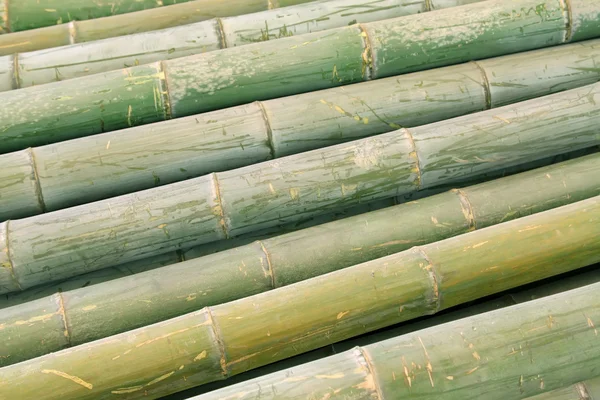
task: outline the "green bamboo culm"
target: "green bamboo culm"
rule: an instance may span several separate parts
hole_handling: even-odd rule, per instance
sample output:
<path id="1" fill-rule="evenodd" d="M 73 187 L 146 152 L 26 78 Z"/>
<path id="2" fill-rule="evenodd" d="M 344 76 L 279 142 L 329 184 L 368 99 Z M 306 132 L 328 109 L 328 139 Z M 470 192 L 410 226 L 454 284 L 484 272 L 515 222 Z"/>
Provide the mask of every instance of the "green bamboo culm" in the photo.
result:
<path id="1" fill-rule="evenodd" d="M 155 398 L 187 388 L 218 380 L 345 339 L 397 323 L 437 312 L 491 294 L 598 262 L 600 255 L 600 196 L 589 199 L 402 252 L 281 288 L 201 310 L 180 317 L 2 368 L 0 395 L 11 399 L 17 392 L 25 398 L 48 399 L 95 399 L 112 398 L 117 394 L 127 399 Z M 580 311 L 576 317 L 600 352 L 600 343 Z M 293 383 L 294 387 L 314 389 L 314 385 Z M 331 389 L 331 380 L 325 379 L 319 383 Z M 415 380 L 414 390 L 428 387 Z M 523 357 L 523 362 L 531 366 L 530 357 Z M 553 380 L 547 380 L 548 390 L 554 386 Z M 266 273 L 256 278 L 270 280 Z M 580 354 L 596 355 L 589 349 Z M 590 314 L 594 322 L 600 315 Z M 574 330 L 568 329 L 569 339 Z M 502 350 L 502 359 L 508 359 Z"/>
<path id="2" fill-rule="evenodd" d="M 301 35 L 149 64 L 0 94 L 0 152 L 5 153 L 25 148 L 212 110 L 265 99 L 306 92 L 452 64 L 591 38 L 600 35 L 600 3 L 593 0 L 572 0 L 568 13 L 562 0 L 489 0 L 484 2 L 398 18 Z"/>
<path id="3" fill-rule="evenodd" d="M 0 23 L 0 33 L 7 33 L 65 24 L 74 21 L 88 20 L 152 9 L 160 7 L 162 12 L 169 12 L 161 7 L 184 3 L 190 0 L 117 0 L 105 1 L 83 0 L 2 0 L 2 13 Z M 251 9 L 262 6 L 264 10 L 269 5 L 267 1 L 247 0 L 243 1 L 228 1 L 226 6 L 234 9 L 239 6 Z M 218 6 L 217 1 L 195 2 L 194 7 L 184 8 L 190 11 L 201 6 L 204 8 L 203 12 L 205 16 L 225 8 L 222 4 Z M 152 14 L 145 14 L 147 19 Z"/>
<path id="4" fill-rule="evenodd" d="M 409 129 L 403 129 L 376 136 L 228 171 L 216 173 L 152 189 L 24 219 L 6 222 L 0 225 L 0 262 L 5 268 L 0 269 L 0 293 L 11 292 L 175 250 L 215 241 L 369 202 L 388 198 L 475 177 L 482 174 L 571 151 L 600 145 L 600 133 L 597 128 L 600 117 L 600 82 L 576 89 L 495 109 Z"/>
<path id="5" fill-rule="evenodd" d="M 416 245 L 422 245 L 595 196 L 600 195 L 600 153 L 453 191 L 404 204 L 259 241 L 240 247 L 112 281 L 52 295 L 2 310 L 0 320 L 0 366 L 8 365 L 182 315 L 205 307 L 219 304 L 270 290 L 405 250 Z M 24 325 L 18 321 L 32 321 Z"/>
<path id="6" fill-rule="evenodd" d="M 309 362 L 318 360 L 353 349 L 357 346 L 365 346 L 446 323 L 500 309 L 525 302 L 583 287 L 600 281 L 600 265 L 593 265 L 582 270 L 572 271 L 566 274 L 562 274 L 493 296 L 490 300 L 480 301 L 475 301 L 470 305 L 465 305 L 430 316 L 398 324 L 394 326 L 346 340 L 246 372 L 223 381 L 217 381 L 162 398 L 166 400 L 190 399 L 196 396 L 251 380 L 269 374 L 282 372 Z M 595 378 L 590 380 L 527 398 L 529 400 L 578 400 L 585 399 L 590 400 L 597 399 L 592 393 L 600 394 L 594 386 L 596 381 L 600 383 L 600 378 Z M 572 397 L 579 393 L 582 397 Z"/>
<path id="7" fill-rule="evenodd" d="M 15 53 L 0 60 L 0 75 L 13 76 L 11 88 L 6 84 L 1 90 L 9 90 L 58 81 L 164 60 L 196 54 L 268 40 L 347 26 L 352 24 L 382 20 L 477 2 L 483 0 L 448 0 L 441 2 L 422 0 L 407 3 L 403 0 L 329 0 L 289 7 L 283 10 L 276 9 L 252 14 L 207 21 L 166 29 L 64 47 L 21 54 Z"/>
<path id="8" fill-rule="evenodd" d="M 600 39 L 420 72 L 353 85 L 250 104 L 173 120 L 0 155 L 0 181 L 5 182 L 0 201 L 0 220 L 15 219 L 95 201 L 267 160 L 391 131 L 403 127 L 411 127 L 446 119 L 596 82 L 600 77 Z"/>
<path id="9" fill-rule="evenodd" d="M 199 400 L 232 398 L 241 399 L 280 399 L 279 393 L 285 393 L 284 398 L 302 398 L 310 394 L 318 398 L 342 399 L 343 397 L 397 399 L 416 397 L 433 397 L 446 400 L 465 399 L 473 395 L 474 388 L 480 388 L 489 400 L 532 398 L 537 400 L 551 398 L 540 394 L 586 379 L 594 378 L 600 358 L 600 343 L 595 321 L 600 320 L 600 284 L 596 283 L 578 289 L 448 323 L 351 350 L 331 357 L 193 398 Z"/>

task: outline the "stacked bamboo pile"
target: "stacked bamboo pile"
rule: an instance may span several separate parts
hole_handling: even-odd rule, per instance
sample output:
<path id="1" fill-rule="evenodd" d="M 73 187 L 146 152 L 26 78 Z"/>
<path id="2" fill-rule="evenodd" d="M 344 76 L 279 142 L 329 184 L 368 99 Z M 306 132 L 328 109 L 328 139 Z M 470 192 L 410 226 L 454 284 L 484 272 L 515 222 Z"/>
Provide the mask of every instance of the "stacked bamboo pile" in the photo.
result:
<path id="1" fill-rule="evenodd" d="M 190 389 L 177 397 L 285 399 L 302 398 L 549 399 L 593 398 L 599 386 L 600 270 L 577 271 L 600 262 L 600 4 L 594 0 L 400 0 L 242 1 L 8 1 L 3 2 L 0 42 L 0 364 L 0 399 L 156 399 Z M 536 283 L 563 274 L 575 277 L 540 286 Z M 440 313 L 423 324 L 393 326 Z"/>

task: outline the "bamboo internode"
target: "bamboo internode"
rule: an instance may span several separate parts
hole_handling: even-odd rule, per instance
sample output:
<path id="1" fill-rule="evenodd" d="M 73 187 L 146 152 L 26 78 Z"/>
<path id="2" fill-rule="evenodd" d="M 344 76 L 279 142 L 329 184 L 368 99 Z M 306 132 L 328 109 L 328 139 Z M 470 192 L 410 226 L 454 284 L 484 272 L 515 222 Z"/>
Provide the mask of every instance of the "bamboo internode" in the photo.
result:
<path id="1" fill-rule="evenodd" d="M 219 305 L 163 322 L 3 368 L 0 395 L 10 398 L 15 392 L 27 398 L 50 399 L 96 399 L 121 394 L 131 398 L 154 398 L 186 388 L 221 379 L 322 346 L 386 326 L 436 312 L 465 302 L 600 261 L 600 196 L 412 249 L 275 290 Z M 541 310 L 542 317 L 527 325 L 526 334 L 540 335 L 539 345 L 546 344 L 537 359 L 546 353 L 549 359 L 562 363 L 576 352 L 579 361 L 597 362 L 600 352 L 600 343 L 594 335 L 593 323 L 600 315 L 588 303 L 599 291 L 592 285 L 593 290 L 584 290 L 578 301 L 534 303 L 535 312 L 540 314 L 540 308 L 549 307 L 553 325 L 548 328 L 548 312 Z M 464 377 L 466 372 L 478 366 L 482 369 L 478 379 L 488 375 L 481 341 L 475 343 L 476 349 L 471 351 L 458 333 L 470 334 L 461 324 L 460 329 L 441 330 L 447 346 L 457 342 L 457 351 L 467 352 L 463 363 L 436 364 L 451 376 Z M 435 379 L 441 384 L 430 386 L 430 379 L 422 379 L 435 371 L 428 367 L 409 370 L 413 389 L 433 394 L 446 388 L 444 379 Z M 515 340 L 521 340 L 528 313 L 523 312 L 501 320 L 514 325 Z M 405 357 L 427 367 L 421 346 L 402 347 Z M 530 357 L 508 357 L 503 348 L 498 354 L 499 359 L 524 367 L 532 366 Z M 378 351 L 380 345 L 374 345 L 373 360 L 385 360 L 386 353 L 400 360 L 393 347 Z M 323 384 L 313 373 L 307 385 L 293 382 L 293 387 L 311 390 Z M 469 322 L 469 332 L 489 338 L 490 328 Z M 376 377 L 390 387 L 405 384 L 404 380 L 392 380 L 392 374 L 382 373 Z M 566 350 L 560 339 L 572 341 L 575 334 L 581 347 Z M 553 341 L 546 340 L 547 332 L 540 332 L 539 325 L 559 332 Z M 469 377 L 455 382 L 469 388 L 472 384 Z M 524 388 L 539 387 L 539 381 L 528 381 Z M 545 378 L 548 390 L 557 384 L 550 378 Z M 344 371 L 357 371 L 355 364 L 346 364 Z M 486 316 L 498 325 L 500 320 L 493 313 Z M 336 374 L 341 371 L 328 365 L 326 369 Z M 523 374 L 519 368 L 506 368 L 518 374 Z M 572 382 L 587 378 L 586 374 L 577 376 Z M 482 350 L 481 360 L 471 354 Z M 402 378 L 402 364 L 395 363 Z M 452 347 L 438 350 L 445 355 Z M 396 386 L 400 390 L 408 391 L 410 387 Z M 429 347 L 432 357 L 439 353 Z M 493 346 L 487 346 L 492 359 Z M 570 374 L 583 372 L 577 367 Z M 358 383 L 354 378 L 349 387 Z M 326 381 L 328 391 L 332 382 Z"/>
<path id="2" fill-rule="evenodd" d="M 150 32 L 117 37 L 109 40 L 96 41 L 48 50 L 11 55 L 0 61 L 0 75 L 12 77 L 12 86 L 4 85 L 0 90 L 16 89 L 79 77 L 157 61 L 170 59 L 284 37 L 293 36 L 361 23 L 393 18 L 482 1 L 478 0 L 450 0 L 442 1 L 421 0 L 408 3 L 404 0 L 328 0 L 315 3 L 301 4 L 281 10 L 277 9 L 253 14 L 217 19 Z"/>
<path id="3" fill-rule="evenodd" d="M 600 39 L 431 70 L 289 97 L 260 102 L 178 119 L 0 155 L 0 179 L 5 182 L 0 200 L 0 220 L 20 218 L 133 192 L 237 167 L 391 131 L 400 127 L 413 127 L 589 84 L 600 80 L 600 70 L 594 67 L 600 60 Z"/>
<path id="4" fill-rule="evenodd" d="M 599 83 L 585 87 L 482 112 L 409 129 L 404 128 L 393 132 L 219 173 L 37 216 L 3 223 L 0 228 L 1 262 L 7 266 L 0 271 L 0 293 L 6 293 L 178 249 L 215 241 L 365 203 L 450 183 L 531 161 L 600 144 L 600 133 L 597 128 L 600 116 Z"/>
<path id="5" fill-rule="evenodd" d="M 567 11 L 562 0 L 490 0 L 483 2 L 382 21 L 368 23 L 290 37 L 144 65 L 0 94 L 0 152 L 5 153 L 36 145 L 45 144 L 251 102 L 327 88 L 468 61 L 592 38 L 600 34 L 600 4 L 593 0 L 572 0 Z"/>
<path id="6" fill-rule="evenodd" d="M 413 246 L 425 244 L 588 198 L 600 195 L 600 153 L 577 159 L 396 206 L 260 241 L 241 247 L 113 281 L 66 292 L 55 293 L 45 298 L 2 310 L 0 324 L 0 365 L 7 365 L 161 321 L 203 308 L 270 290 L 405 250 Z M 18 321 L 33 321 L 29 324 L 18 324 Z"/>

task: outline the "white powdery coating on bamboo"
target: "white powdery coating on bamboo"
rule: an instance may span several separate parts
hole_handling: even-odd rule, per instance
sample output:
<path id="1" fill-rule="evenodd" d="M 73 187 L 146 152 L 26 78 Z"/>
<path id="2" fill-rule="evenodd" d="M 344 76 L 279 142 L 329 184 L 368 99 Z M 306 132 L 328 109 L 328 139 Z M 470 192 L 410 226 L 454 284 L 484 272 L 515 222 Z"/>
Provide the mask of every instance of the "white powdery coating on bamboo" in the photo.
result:
<path id="1" fill-rule="evenodd" d="M 594 21 L 600 19 L 600 7 L 596 1 L 586 0 L 571 0 L 567 3 L 571 5 L 571 37 L 575 37 L 583 23 Z M 600 22 L 596 23 L 600 25 Z"/>

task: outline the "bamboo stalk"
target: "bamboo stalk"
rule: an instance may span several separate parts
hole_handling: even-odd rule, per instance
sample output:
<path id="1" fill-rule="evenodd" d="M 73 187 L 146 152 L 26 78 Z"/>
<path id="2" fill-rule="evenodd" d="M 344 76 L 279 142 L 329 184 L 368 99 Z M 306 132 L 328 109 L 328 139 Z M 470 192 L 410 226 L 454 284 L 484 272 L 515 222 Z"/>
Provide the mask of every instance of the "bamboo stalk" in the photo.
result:
<path id="1" fill-rule="evenodd" d="M 600 195 L 600 153 L 556 165 L 440 194 L 424 199 L 263 240 L 229 250 L 110 282 L 76 290 L 59 292 L 38 300 L 3 310 L 0 323 L 0 365 L 7 365 L 175 317 L 205 307 L 219 304 L 291 284 L 405 250 L 413 246 L 429 243 L 594 196 Z M 18 321 L 34 321 L 29 324 L 18 324 Z M 48 324 L 50 319 L 57 322 L 52 325 Z"/>
<path id="2" fill-rule="evenodd" d="M 528 398 L 539 399 L 554 398 L 539 394 L 587 379 L 595 377 L 600 350 L 594 321 L 600 318 L 600 284 L 596 283 L 584 287 L 537 300 L 466 318 L 350 350 L 337 355 L 200 396 L 193 399 L 263 399 L 278 398 L 275 393 L 285 393 L 288 398 L 301 398 L 309 393 L 317 397 L 341 398 L 344 394 L 362 398 L 400 399 L 407 397 L 433 397 L 443 399 L 470 398 L 479 387 L 487 399 L 519 399 Z M 271 389 L 259 391 L 261 386 Z"/>
<path id="3" fill-rule="evenodd" d="M 57 48 L 27 53 L 12 53 L 5 62 L 0 61 L 0 66 L 5 65 L 4 74 L 11 76 L 16 65 L 18 78 L 12 80 L 13 86 L 3 88 L 7 90 L 27 87 L 89 75 L 162 60 L 166 60 L 268 40 L 343 27 L 354 24 L 404 16 L 481 1 L 477 0 L 447 0 L 438 6 L 429 0 L 421 0 L 407 3 L 403 0 L 325 0 L 315 3 L 301 4 L 281 10 L 277 9 L 246 15 L 206 21 L 172 28 Z"/>
<path id="4" fill-rule="evenodd" d="M 251 102 L 338 86 L 483 58 L 529 50 L 593 37 L 600 35 L 600 4 L 592 0 L 571 1 L 568 13 L 560 0 L 489 0 L 483 2 L 420 14 L 317 32 L 149 64 L 0 94 L 0 133 L 0 152 L 5 153 L 36 145 L 45 144 Z"/>
<path id="5" fill-rule="evenodd" d="M 161 398 L 165 400 L 171 400 L 190 399 L 196 396 L 225 388 L 229 391 L 233 385 L 252 380 L 272 373 L 288 371 L 292 368 L 350 350 L 358 346 L 370 345 L 375 343 L 461 319 L 508 307 L 517 304 L 553 295 L 596 283 L 600 281 L 600 264 L 577 271 L 559 275 L 493 296 L 489 299 L 484 301 L 476 301 L 469 305 L 464 305 L 441 312 L 435 315 L 401 323 L 397 325 L 340 342 L 287 359 L 236 375 L 224 381 L 217 381 L 168 396 Z M 579 383 L 574 385 L 548 392 L 528 398 L 530 400 L 582 400 L 572 396 L 583 386 Z M 586 390 L 589 394 L 594 390 Z M 595 398 L 589 395 L 590 400 Z"/>
<path id="6" fill-rule="evenodd" d="M 204 21 L 217 17 L 223 17 L 253 13 L 276 8 L 301 4 L 305 0 L 294 0 L 272 1 L 265 0 L 219 1 L 195 0 L 173 5 L 129 13 L 125 15 L 117 15 L 90 20 L 72 21 L 67 24 L 62 24 L 12 33 L 8 35 L 0 35 L 0 55 L 6 55 L 80 43 L 157 30 Z M 0 7 L 0 16 L 4 11 Z"/>
<path id="7" fill-rule="evenodd" d="M 0 33 L 16 32 L 56 25 L 66 24 L 72 21 L 81 21 L 113 16 L 157 8 L 163 13 L 187 11 L 202 15 L 205 19 L 210 14 L 222 12 L 230 7 L 232 12 L 239 7 L 252 10 L 266 9 L 272 3 L 264 1 L 249 0 L 243 1 L 229 1 L 226 5 L 215 1 L 196 2 L 188 7 L 179 7 L 174 10 L 164 9 L 163 6 L 173 6 L 179 3 L 184 3 L 190 0 L 114 0 L 110 2 L 102 2 L 90 0 L 46 0 L 42 2 L 38 0 L 2 0 L 2 17 L 0 21 Z M 151 13 L 145 12 L 144 17 L 149 18 L 160 13 L 157 12 Z M 180 15 L 183 23 L 187 20 L 184 15 Z M 136 16 L 127 16 L 135 20 Z M 202 13 L 197 9 L 203 7 Z M 79 27 L 73 25 L 73 29 Z"/>
<path id="8" fill-rule="evenodd" d="M 600 61 L 600 39 L 439 69 L 431 70 L 285 98 L 255 103 L 145 126 L 78 139 L 0 156 L 0 180 L 6 182 L 0 200 L 0 220 L 20 218 L 103 199 L 228 169 L 391 131 L 399 127 L 412 127 L 519 101 L 596 82 L 600 77 L 600 70 L 594 66 Z M 541 72 L 538 65 L 546 65 Z"/>
<path id="9" fill-rule="evenodd" d="M 2 223 L 0 241 L 6 268 L 0 270 L 0 293 L 15 291 L 170 251 L 215 241 L 365 203 L 471 178 L 481 174 L 566 152 L 600 145 L 600 134 L 597 129 L 600 117 L 600 83 L 516 104 L 410 129 L 404 128 L 393 132 L 233 170 L 209 175 L 152 189 L 20 220 Z"/>
<path id="10" fill-rule="evenodd" d="M 600 196 L 583 201 L 412 249 L 265 293 L 208 308 L 170 320 L 3 368 L 0 395 L 10 398 L 17 392 L 25 398 L 50 399 L 100 399 L 122 395 L 126 398 L 154 398 L 190 387 L 218 380 L 353 336 L 423 315 L 427 315 L 484 296 L 600 261 Z M 594 308 L 579 308 L 576 319 L 581 328 L 574 330 L 565 314 L 558 309 L 550 314 L 557 318 L 556 330 L 568 327 L 569 341 L 575 334 L 582 343 L 600 343 L 581 311 L 586 311 L 593 322 L 600 317 L 592 312 Z M 291 383 L 296 388 L 316 389 L 322 384 L 331 389 L 331 380 L 317 377 L 315 382 Z M 411 371 L 426 379 L 413 380 L 413 390 L 430 390 L 426 369 Z M 593 347 L 585 346 L 577 355 L 596 362 L 600 354 L 600 344 Z M 523 334 L 548 335 L 547 331 L 540 331 L 536 322 L 525 332 L 514 329 L 520 340 Z M 595 290 L 569 304 L 582 307 L 599 291 Z M 466 353 L 474 365 L 455 364 L 465 372 L 478 365 L 470 350 Z M 386 387 L 394 382 L 391 374 L 377 375 Z M 408 359 L 424 353 L 420 347 L 416 350 L 406 349 Z M 517 327 L 523 326 L 522 315 L 504 319 L 514 321 Z M 372 353 L 374 361 L 385 355 L 375 347 Z M 437 389 L 444 386 L 443 376 L 436 375 Z M 549 391 L 557 382 L 544 378 Z M 267 275 L 257 274 L 256 279 L 271 280 Z M 355 364 L 345 364 L 350 367 L 344 373 L 356 370 Z M 523 358 L 524 365 L 532 365 L 529 356 Z M 474 325 L 485 334 L 490 330 L 482 326 Z M 543 313 L 543 327 L 548 321 L 548 314 Z M 341 372 L 328 366 L 323 371 Z M 528 383 L 524 388 L 529 392 L 533 384 Z M 541 304 L 535 303 L 535 309 L 539 312 Z M 508 360 L 503 349 L 501 359 Z M 563 298 L 555 303 L 566 304 Z M 576 349 L 568 349 L 571 356 Z"/>
<path id="11" fill-rule="evenodd" d="M 174 251 L 100 270 L 72 277 L 63 281 L 53 282 L 22 291 L 5 294 L 0 300 L 0 309 L 10 307 L 53 295 L 57 292 L 64 292 L 140 273 L 164 266 L 213 254 L 249 244 L 259 240 L 266 246 L 265 241 L 270 238 L 361 214 L 370 212 L 439 194 L 450 190 L 478 184 L 490 180 L 508 176 L 597 153 L 600 148 L 587 148 L 582 151 L 571 152 L 523 164 L 478 176 L 474 178 L 457 182 L 452 185 L 445 185 L 406 194 L 395 197 L 359 205 L 346 209 L 336 210 L 331 213 L 316 216 L 286 224 L 251 232 L 229 239 L 204 244 L 188 249 Z M 565 176 L 566 172 L 562 171 L 560 176 Z M 391 237 L 386 242 L 395 239 Z M 588 176 L 585 172 L 581 176 Z"/>

